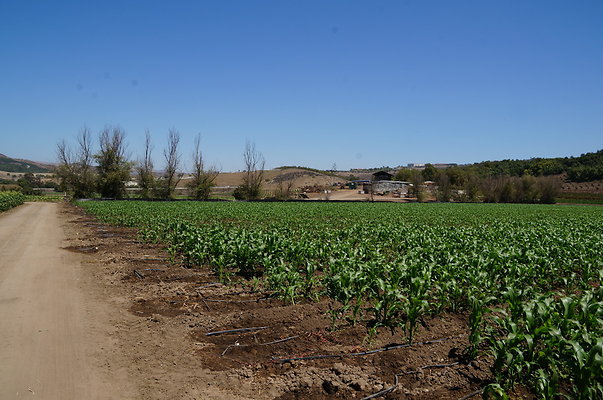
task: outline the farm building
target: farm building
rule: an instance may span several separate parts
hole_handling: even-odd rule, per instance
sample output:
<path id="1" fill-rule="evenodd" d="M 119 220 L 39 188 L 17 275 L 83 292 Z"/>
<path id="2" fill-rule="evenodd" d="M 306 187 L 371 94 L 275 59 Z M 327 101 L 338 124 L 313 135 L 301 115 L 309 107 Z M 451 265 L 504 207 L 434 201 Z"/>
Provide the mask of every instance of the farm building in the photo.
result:
<path id="1" fill-rule="evenodd" d="M 377 181 L 373 181 L 369 183 L 363 183 L 363 191 L 366 193 L 371 193 L 371 191 L 376 194 L 393 193 L 404 195 L 408 192 L 408 189 L 410 184 L 409 182 L 386 180 L 381 180 Z"/>
<path id="2" fill-rule="evenodd" d="M 379 171 L 372 174 L 372 181 L 391 181 L 393 177 L 393 175 L 385 171 Z"/>
<path id="3" fill-rule="evenodd" d="M 425 164 L 423 163 L 408 163 L 407 166 L 407 168 L 414 169 L 425 169 Z"/>

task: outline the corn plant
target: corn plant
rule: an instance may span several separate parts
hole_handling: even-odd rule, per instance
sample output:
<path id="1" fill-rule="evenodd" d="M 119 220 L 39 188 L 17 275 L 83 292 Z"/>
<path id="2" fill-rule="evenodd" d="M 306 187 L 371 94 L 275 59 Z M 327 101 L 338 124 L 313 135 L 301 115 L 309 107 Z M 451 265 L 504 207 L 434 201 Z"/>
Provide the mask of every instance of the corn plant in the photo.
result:
<path id="1" fill-rule="evenodd" d="M 484 297 L 478 294 L 470 296 L 469 301 L 469 330 L 470 328 L 469 341 L 470 345 L 468 349 L 468 355 L 470 359 L 477 358 L 479 347 L 483 339 L 482 335 L 484 320 L 484 316 L 488 311 L 488 304 L 496 299 L 493 297 Z"/>

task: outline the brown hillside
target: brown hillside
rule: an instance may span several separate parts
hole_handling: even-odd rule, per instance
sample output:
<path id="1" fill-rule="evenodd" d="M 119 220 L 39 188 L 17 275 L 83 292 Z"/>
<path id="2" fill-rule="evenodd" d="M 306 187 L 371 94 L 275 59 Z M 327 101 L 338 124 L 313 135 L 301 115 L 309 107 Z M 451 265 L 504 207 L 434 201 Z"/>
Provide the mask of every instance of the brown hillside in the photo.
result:
<path id="1" fill-rule="evenodd" d="M 268 170 L 264 172 L 264 177 L 263 188 L 267 191 L 275 191 L 280 183 L 286 186 L 289 182 L 293 182 L 292 189 L 298 189 L 311 186 L 326 187 L 332 187 L 338 183 L 345 183 L 347 180 L 316 172 L 297 168 L 289 168 L 285 169 L 280 169 Z M 245 173 L 243 172 L 229 172 L 219 174 L 215 182 L 218 188 L 234 188 L 241 184 Z M 179 186 L 185 186 L 188 179 L 184 178 L 179 184 Z"/>

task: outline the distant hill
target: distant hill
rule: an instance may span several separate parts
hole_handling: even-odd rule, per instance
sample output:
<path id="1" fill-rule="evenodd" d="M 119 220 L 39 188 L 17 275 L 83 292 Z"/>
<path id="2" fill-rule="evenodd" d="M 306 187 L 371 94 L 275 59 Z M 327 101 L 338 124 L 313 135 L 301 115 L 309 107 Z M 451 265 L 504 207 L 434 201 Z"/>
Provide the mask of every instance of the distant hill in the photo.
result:
<path id="1" fill-rule="evenodd" d="M 0 171 L 12 172 L 25 173 L 29 172 L 34 173 L 46 173 L 51 172 L 52 165 L 46 164 L 30 161 L 29 160 L 15 159 L 11 158 L 3 154 L 0 154 Z"/>
<path id="2" fill-rule="evenodd" d="M 345 182 L 345 179 L 329 174 L 322 173 L 318 170 L 312 170 L 307 168 L 291 167 L 283 167 L 264 171 L 264 180 L 263 185 L 265 190 L 271 191 L 276 189 L 281 184 L 286 184 L 291 182 L 294 188 L 299 188 L 311 186 L 317 186 L 330 187 L 339 182 Z M 243 172 L 231 172 L 229 173 L 220 173 L 215 182 L 218 187 L 229 187 L 233 188 L 241 184 L 245 173 Z M 183 187 L 186 183 L 186 179 L 183 179 L 179 185 Z"/>

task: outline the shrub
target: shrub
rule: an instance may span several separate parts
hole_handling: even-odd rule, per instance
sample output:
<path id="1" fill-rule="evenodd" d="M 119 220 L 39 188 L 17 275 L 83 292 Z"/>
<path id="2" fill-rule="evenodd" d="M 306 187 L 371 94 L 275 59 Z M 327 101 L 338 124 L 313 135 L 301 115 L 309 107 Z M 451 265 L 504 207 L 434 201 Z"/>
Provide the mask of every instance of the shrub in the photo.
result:
<path id="1" fill-rule="evenodd" d="M 23 204 L 25 197 L 21 192 L 13 191 L 4 191 L 0 193 L 0 211 L 5 211 L 9 209 L 17 206 Z"/>

